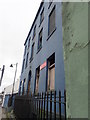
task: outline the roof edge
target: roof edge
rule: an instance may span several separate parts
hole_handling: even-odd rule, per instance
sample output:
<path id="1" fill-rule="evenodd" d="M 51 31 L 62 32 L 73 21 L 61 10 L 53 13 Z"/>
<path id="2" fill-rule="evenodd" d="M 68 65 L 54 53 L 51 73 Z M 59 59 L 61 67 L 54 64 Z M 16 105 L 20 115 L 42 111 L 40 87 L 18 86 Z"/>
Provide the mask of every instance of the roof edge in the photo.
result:
<path id="1" fill-rule="evenodd" d="M 41 0 L 43 1 L 41 2 L 39 8 L 37 12 L 34 20 L 31 26 L 30 30 L 26 39 L 24 45 L 24 47 L 26 43 L 30 34 L 35 23 L 40 11 L 43 5 L 44 1 L 45 0 Z"/>

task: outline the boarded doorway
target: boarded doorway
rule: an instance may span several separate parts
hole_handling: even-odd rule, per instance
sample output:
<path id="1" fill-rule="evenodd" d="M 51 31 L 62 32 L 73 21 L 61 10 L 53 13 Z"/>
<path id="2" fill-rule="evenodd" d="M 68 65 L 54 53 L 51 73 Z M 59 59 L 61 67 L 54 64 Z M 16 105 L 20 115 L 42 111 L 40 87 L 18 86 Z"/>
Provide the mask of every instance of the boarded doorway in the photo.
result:
<path id="1" fill-rule="evenodd" d="M 30 88 L 31 76 L 31 71 L 30 69 L 28 76 L 28 85 L 27 90 L 27 94 L 28 96 L 30 92 Z"/>

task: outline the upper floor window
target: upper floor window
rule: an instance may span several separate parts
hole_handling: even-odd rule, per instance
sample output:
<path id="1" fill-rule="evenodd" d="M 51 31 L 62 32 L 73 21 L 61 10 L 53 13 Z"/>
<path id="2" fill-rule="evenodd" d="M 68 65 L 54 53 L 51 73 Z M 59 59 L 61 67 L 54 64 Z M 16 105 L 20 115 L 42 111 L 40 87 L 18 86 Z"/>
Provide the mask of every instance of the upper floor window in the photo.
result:
<path id="1" fill-rule="evenodd" d="M 42 47 L 42 38 L 43 28 L 42 28 L 39 34 L 38 45 L 38 49 L 39 51 Z"/>
<path id="2" fill-rule="evenodd" d="M 48 9 L 49 9 L 53 1 L 54 0 L 49 0 L 49 5 Z"/>
<path id="3" fill-rule="evenodd" d="M 26 53 L 27 46 L 25 46 L 24 57 Z"/>
<path id="4" fill-rule="evenodd" d="M 36 24 L 33 31 L 33 40 L 36 34 Z"/>
<path id="5" fill-rule="evenodd" d="M 28 63 L 28 59 L 29 53 L 27 53 L 26 62 L 26 66 L 24 67 L 27 67 Z"/>
<path id="6" fill-rule="evenodd" d="M 41 24 L 44 18 L 44 7 L 40 15 L 40 24 Z"/>
<path id="7" fill-rule="evenodd" d="M 28 49 L 30 46 L 30 39 L 32 38 L 29 38 L 28 43 Z"/>
<path id="8" fill-rule="evenodd" d="M 25 59 L 24 58 L 22 67 L 22 71 L 23 73 L 25 63 Z"/>
<path id="9" fill-rule="evenodd" d="M 48 35 L 50 35 L 55 29 L 55 7 L 54 7 L 49 16 L 49 28 Z"/>
<path id="10" fill-rule="evenodd" d="M 34 44 L 33 42 L 31 50 L 31 54 L 30 61 L 32 61 L 34 54 Z"/>

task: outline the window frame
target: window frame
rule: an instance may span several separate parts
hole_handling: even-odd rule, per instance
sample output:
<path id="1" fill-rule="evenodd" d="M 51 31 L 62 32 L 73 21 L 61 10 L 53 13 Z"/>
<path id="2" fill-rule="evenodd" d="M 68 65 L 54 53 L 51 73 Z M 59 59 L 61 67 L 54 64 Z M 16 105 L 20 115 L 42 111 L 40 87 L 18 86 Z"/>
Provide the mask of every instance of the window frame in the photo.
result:
<path id="1" fill-rule="evenodd" d="M 28 50 L 30 46 L 31 36 L 28 41 Z"/>
<path id="2" fill-rule="evenodd" d="M 40 26 L 43 21 L 44 19 L 44 8 L 43 8 L 40 14 Z M 43 14 L 43 19 L 42 17 Z"/>
<path id="3" fill-rule="evenodd" d="M 26 63 L 25 68 L 27 68 L 28 64 L 29 53 L 28 51 L 26 58 Z"/>
<path id="4" fill-rule="evenodd" d="M 26 55 L 27 45 L 25 45 L 24 56 Z"/>
<path id="5" fill-rule="evenodd" d="M 27 95 L 29 95 L 31 87 L 31 81 L 32 75 L 32 71 L 30 70 L 28 74 L 28 78 L 27 87 Z"/>
<path id="6" fill-rule="evenodd" d="M 22 74 L 23 73 L 25 65 L 25 57 L 23 60 L 22 70 Z"/>
<path id="7" fill-rule="evenodd" d="M 34 92 L 36 94 L 39 92 L 35 90 L 38 90 L 36 89 L 37 79 L 37 74 L 39 71 L 39 75 L 38 84 L 38 88 L 39 86 L 40 74 L 40 64 L 36 69 L 35 79 L 35 83 Z M 39 91 L 39 88 L 38 89 Z"/>
<path id="8" fill-rule="evenodd" d="M 33 43 L 31 49 L 30 61 L 30 63 L 33 59 L 34 55 L 34 47 L 35 43 Z"/>
<path id="9" fill-rule="evenodd" d="M 54 66 L 55 66 L 55 53 L 53 53 L 47 60 L 46 73 L 46 91 L 54 91 L 55 89 L 55 80 L 54 83 L 54 89 L 50 89 L 50 85 L 49 83 L 49 88 L 48 85 L 49 81 L 50 83 L 49 79 L 50 75 L 49 77 L 49 69 Z M 53 57 L 54 57 L 54 63 L 50 65 L 50 62 Z"/>
<path id="10" fill-rule="evenodd" d="M 53 0 L 49 0 L 49 3 L 48 10 L 53 2 Z"/>
<path id="11" fill-rule="evenodd" d="M 56 6 L 55 4 L 51 11 L 48 17 L 48 36 L 49 36 L 55 31 L 56 27 Z M 50 31 L 50 17 L 54 10 L 55 10 L 55 26 L 51 32 Z"/>
<path id="12" fill-rule="evenodd" d="M 19 90 L 19 95 L 21 95 L 22 87 L 22 81 L 20 81 Z"/>
<path id="13" fill-rule="evenodd" d="M 36 26 L 35 24 L 33 31 L 33 38 L 32 41 L 35 37 L 36 35 Z"/>
<path id="14" fill-rule="evenodd" d="M 26 90 L 25 92 L 25 86 L 26 78 L 24 78 L 23 82 L 22 91 L 22 95 L 25 95 Z"/>
<path id="15" fill-rule="evenodd" d="M 39 33 L 38 38 L 38 44 L 37 51 L 39 52 L 40 51 L 42 47 L 42 42 L 40 46 L 40 33 L 42 33 L 42 41 L 43 39 L 43 28 L 42 28 Z"/>

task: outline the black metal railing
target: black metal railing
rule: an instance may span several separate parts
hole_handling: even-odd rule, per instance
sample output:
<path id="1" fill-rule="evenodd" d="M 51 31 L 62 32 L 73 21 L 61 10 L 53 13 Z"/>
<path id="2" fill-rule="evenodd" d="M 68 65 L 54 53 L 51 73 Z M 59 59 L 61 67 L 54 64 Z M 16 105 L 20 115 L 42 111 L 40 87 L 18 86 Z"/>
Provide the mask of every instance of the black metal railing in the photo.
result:
<path id="1" fill-rule="evenodd" d="M 59 91 L 56 95 L 56 91 L 52 91 L 44 93 L 43 92 L 41 93 L 36 94 L 38 95 L 32 94 L 30 95 L 32 96 L 26 95 L 20 96 L 16 96 L 14 104 L 14 111 L 17 117 L 20 118 L 36 118 L 45 119 L 49 119 L 51 120 L 52 118 L 56 119 L 59 118 L 61 120 L 63 118 L 65 120 L 66 120 L 66 92 L 64 89 L 64 94 L 63 92 L 61 96 L 61 91 Z"/>

